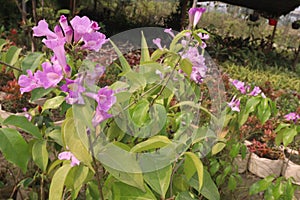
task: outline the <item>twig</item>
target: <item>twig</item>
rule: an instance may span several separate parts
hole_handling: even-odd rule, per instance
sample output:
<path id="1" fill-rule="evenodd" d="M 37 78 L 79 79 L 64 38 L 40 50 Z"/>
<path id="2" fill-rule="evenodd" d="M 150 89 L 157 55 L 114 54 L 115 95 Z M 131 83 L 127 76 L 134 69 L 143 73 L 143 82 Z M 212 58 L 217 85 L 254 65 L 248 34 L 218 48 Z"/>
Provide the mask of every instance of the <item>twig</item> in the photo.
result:
<path id="1" fill-rule="evenodd" d="M 0 61 L 0 64 L 4 65 L 10 68 L 17 70 L 17 71 L 22 72 L 22 70 L 11 65 L 2 61 Z"/>
<path id="2" fill-rule="evenodd" d="M 183 158 L 176 166 L 176 162 L 175 165 L 174 170 L 172 172 L 170 182 L 170 199 L 173 195 L 173 187 L 172 189 L 173 185 L 173 178 L 175 174 L 184 161 L 186 159 Z"/>
<path id="3" fill-rule="evenodd" d="M 102 191 L 101 180 L 102 174 L 100 174 L 98 170 L 98 166 L 94 155 L 94 151 L 92 146 L 92 142 L 91 135 L 92 134 L 88 133 L 89 146 L 91 154 L 92 154 L 93 165 L 95 170 L 96 177 L 99 193 L 100 191 L 100 196 L 101 200 L 104 200 L 103 189 Z"/>

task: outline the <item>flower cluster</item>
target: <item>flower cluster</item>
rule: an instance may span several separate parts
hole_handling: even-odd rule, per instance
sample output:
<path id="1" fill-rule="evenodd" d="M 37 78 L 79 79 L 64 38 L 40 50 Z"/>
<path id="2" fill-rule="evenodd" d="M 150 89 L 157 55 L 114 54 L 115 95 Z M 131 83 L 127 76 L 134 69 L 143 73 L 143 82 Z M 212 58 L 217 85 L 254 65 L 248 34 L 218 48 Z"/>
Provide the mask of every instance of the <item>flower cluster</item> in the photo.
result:
<path id="1" fill-rule="evenodd" d="M 48 23 L 44 20 L 39 21 L 38 25 L 33 28 L 33 36 L 40 37 L 45 37 L 42 41 L 48 48 L 52 50 L 54 54 L 50 61 L 42 63 L 42 70 L 37 70 L 34 74 L 31 70 L 27 70 L 27 75 L 20 75 L 19 82 L 21 93 L 29 92 L 37 88 L 43 88 L 45 89 L 59 87 L 62 91 L 66 93 L 66 102 L 69 104 L 85 104 L 84 100 L 84 96 L 95 99 L 98 104 L 93 120 L 93 125 L 97 126 L 100 122 L 112 116 L 108 112 L 112 105 L 116 102 L 116 98 L 114 96 L 114 91 L 106 87 L 99 90 L 97 94 L 92 93 L 86 90 L 105 72 L 105 67 L 101 66 L 97 64 L 94 68 L 87 71 L 83 71 L 72 76 L 71 68 L 67 63 L 67 59 L 65 47 L 67 45 L 73 49 L 84 51 L 99 51 L 103 44 L 107 42 L 106 36 L 98 31 L 100 28 L 96 22 L 92 21 L 86 16 L 82 17 L 76 16 L 68 23 L 67 18 L 62 15 L 59 21 L 59 25 L 55 26 L 54 31 L 51 31 L 48 26 Z M 104 103 L 103 99 L 108 99 Z"/>
<path id="2" fill-rule="evenodd" d="M 200 33 L 197 34 L 200 39 L 201 37 L 201 43 L 200 45 L 197 41 L 196 45 L 191 45 L 192 40 L 191 39 L 191 34 L 189 31 L 186 35 L 187 40 L 183 39 L 181 42 L 183 49 L 179 54 L 182 58 L 183 59 L 188 59 L 192 64 L 192 71 L 190 77 L 191 80 L 198 84 L 202 83 L 206 75 L 207 69 L 204 56 L 199 51 L 199 44 L 200 46 L 200 50 L 201 48 L 203 53 L 205 51 L 203 51 L 206 47 L 206 43 L 203 41 L 209 39 L 209 35 L 208 34 Z M 205 8 L 191 8 L 189 11 L 190 23 L 193 24 L 194 29 L 196 25 L 199 21 L 203 12 L 205 12 Z M 153 42 L 159 49 L 163 49 L 160 38 L 157 38 L 153 40 Z M 173 39 L 175 36 L 171 29 L 165 29 L 165 33 L 169 34 Z M 183 73 L 181 70 L 179 72 Z"/>
<path id="3" fill-rule="evenodd" d="M 238 90 L 242 93 L 240 94 L 246 94 L 254 97 L 259 95 L 259 94 L 264 98 L 266 98 L 265 94 L 263 93 L 259 87 L 255 86 L 254 87 L 250 93 L 251 86 L 244 84 L 246 83 L 238 80 L 234 80 L 230 79 L 231 84 Z M 234 96 L 231 101 L 230 103 L 227 103 L 229 107 L 230 107 L 232 111 L 235 111 L 240 112 L 240 107 L 239 109 L 240 103 L 240 99 L 236 99 L 236 96 Z"/>

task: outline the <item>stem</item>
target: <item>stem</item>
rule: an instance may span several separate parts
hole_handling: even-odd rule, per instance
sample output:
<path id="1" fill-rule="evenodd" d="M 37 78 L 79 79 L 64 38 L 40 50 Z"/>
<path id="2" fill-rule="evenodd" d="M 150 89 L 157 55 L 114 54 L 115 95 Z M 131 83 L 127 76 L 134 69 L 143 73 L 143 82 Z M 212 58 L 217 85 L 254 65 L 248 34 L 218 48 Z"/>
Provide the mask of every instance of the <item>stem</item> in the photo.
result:
<path id="1" fill-rule="evenodd" d="M 0 61 L 0 64 L 4 65 L 10 68 L 17 70 L 17 71 L 22 72 L 22 70 L 11 65 L 2 61 Z"/>
<path id="2" fill-rule="evenodd" d="M 183 158 L 176 166 L 176 162 L 175 165 L 174 170 L 172 172 L 170 182 L 170 198 L 172 198 L 173 194 L 173 187 L 172 189 L 173 185 L 173 178 L 175 174 L 184 161 L 186 159 Z"/>
<path id="3" fill-rule="evenodd" d="M 175 71 L 177 66 L 181 59 L 181 57 L 179 57 L 179 59 L 174 66 L 168 78 L 163 86 L 156 96 L 151 102 L 149 107 L 151 107 L 154 103 L 156 99 L 157 101 L 157 99 L 162 93 L 166 87 L 168 83 L 173 75 Z"/>
<path id="4" fill-rule="evenodd" d="M 45 199 L 44 192 L 44 188 L 43 190 L 44 184 L 44 174 L 42 174 L 41 177 L 41 181 L 40 190 L 41 200 L 44 200 Z"/>
<path id="5" fill-rule="evenodd" d="M 89 145 L 90 151 L 92 155 L 93 162 L 93 166 L 95 170 L 96 179 L 98 187 L 99 193 L 100 191 L 100 196 L 101 200 L 104 200 L 104 197 L 102 188 L 101 183 L 101 179 L 103 176 L 102 172 L 101 175 L 98 170 L 98 166 L 94 155 L 94 151 L 92 145 L 92 141 L 91 134 L 88 134 Z M 101 171 L 103 172 L 103 168 Z"/>

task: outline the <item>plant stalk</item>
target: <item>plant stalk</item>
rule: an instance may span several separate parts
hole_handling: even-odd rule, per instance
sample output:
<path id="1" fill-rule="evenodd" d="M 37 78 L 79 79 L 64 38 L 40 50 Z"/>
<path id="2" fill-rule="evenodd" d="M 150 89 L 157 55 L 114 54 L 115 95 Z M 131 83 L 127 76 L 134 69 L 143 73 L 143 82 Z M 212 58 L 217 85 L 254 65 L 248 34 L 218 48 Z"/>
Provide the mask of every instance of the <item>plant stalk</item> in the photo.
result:
<path id="1" fill-rule="evenodd" d="M 175 165 L 174 170 L 172 172 L 170 182 L 170 198 L 174 197 L 173 196 L 173 187 L 172 189 L 173 185 L 173 179 L 175 174 L 184 161 L 186 159 L 183 158 L 176 166 L 176 162 Z"/>
<path id="2" fill-rule="evenodd" d="M 103 177 L 103 173 L 99 173 L 98 168 L 97 162 L 94 155 L 95 155 L 94 152 L 92 145 L 92 140 L 91 135 L 92 134 L 88 133 L 89 146 L 91 154 L 92 154 L 93 166 L 95 170 L 96 179 L 101 200 L 105 200 L 104 199 L 103 191 L 101 183 L 101 178 Z M 103 172 L 103 169 L 100 170 Z"/>
<path id="3" fill-rule="evenodd" d="M 21 72 L 22 72 L 22 70 L 11 65 L 5 62 L 1 61 L 0 60 L 0 64 L 4 65 L 8 67 L 18 71 Z"/>

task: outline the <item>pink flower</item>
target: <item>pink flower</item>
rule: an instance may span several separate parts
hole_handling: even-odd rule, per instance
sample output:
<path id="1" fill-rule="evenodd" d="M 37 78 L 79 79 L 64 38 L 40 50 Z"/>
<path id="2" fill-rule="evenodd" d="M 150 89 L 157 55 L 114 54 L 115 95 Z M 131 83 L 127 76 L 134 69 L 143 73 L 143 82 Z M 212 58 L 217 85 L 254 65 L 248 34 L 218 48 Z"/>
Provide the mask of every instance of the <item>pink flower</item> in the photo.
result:
<path id="1" fill-rule="evenodd" d="M 174 33 L 173 33 L 171 28 L 167 29 L 165 29 L 164 32 L 169 34 L 170 36 L 174 38 L 175 37 Z"/>
<path id="2" fill-rule="evenodd" d="M 81 47 L 84 49 L 87 49 L 92 50 L 98 52 L 102 46 L 104 44 L 108 41 L 105 35 L 99 32 L 94 32 L 90 33 L 87 33 L 83 35 L 83 38 L 82 38 L 85 44 Z"/>
<path id="3" fill-rule="evenodd" d="M 36 26 L 32 28 L 33 32 L 33 36 L 38 37 L 46 36 L 49 39 L 53 39 L 58 37 L 57 35 L 48 28 L 48 24 L 45 20 L 41 20 L 38 22 L 38 26 Z"/>
<path id="4" fill-rule="evenodd" d="M 203 13 L 207 10 L 204 8 L 191 8 L 189 11 L 189 21 L 192 26 L 193 24 L 193 28 L 194 26 L 195 28 L 198 23 L 202 15 L 202 13 Z"/>
<path id="5" fill-rule="evenodd" d="M 229 107 L 230 107 L 232 111 L 235 111 L 240 112 L 240 100 L 238 99 L 234 99 L 237 97 L 234 96 L 231 101 L 230 103 L 227 103 Z"/>
<path id="6" fill-rule="evenodd" d="M 99 109 L 107 112 L 112 106 L 116 101 L 116 97 L 114 95 L 114 91 L 106 86 L 106 87 L 99 89 L 98 93 L 97 94 L 91 93 L 86 93 L 86 97 L 87 96 L 96 100 L 98 104 Z"/>
<path id="7" fill-rule="evenodd" d="M 252 96 L 256 96 L 260 94 L 261 93 L 261 89 L 258 87 L 256 85 L 249 95 Z"/>
<path id="8" fill-rule="evenodd" d="M 67 18 L 63 15 L 61 16 L 59 21 L 60 25 L 61 26 L 65 36 L 67 42 L 70 43 L 72 42 L 73 31 L 71 27 L 71 26 L 68 25 L 68 23 Z"/>
<path id="9" fill-rule="evenodd" d="M 231 80 L 231 83 L 243 94 L 245 94 L 248 87 L 244 85 L 246 84 L 245 83 L 238 80 Z"/>
<path id="10" fill-rule="evenodd" d="M 61 86 L 61 90 L 68 93 L 67 97 L 66 98 L 66 102 L 69 104 L 84 104 L 84 100 L 82 96 L 82 94 L 85 90 L 85 89 L 82 85 L 82 78 L 78 78 L 74 80 L 68 79 L 66 79 L 66 84 L 65 84 Z"/>
<path id="11" fill-rule="evenodd" d="M 91 26 L 92 22 L 91 21 L 88 17 L 84 16 L 83 17 L 75 16 L 70 22 L 71 25 L 73 29 L 74 33 L 74 41 L 77 42 L 82 38 L 84 34 L 91 32 Z"/>
<path id="12" fill-rule="evenodd" d="M 31 121 L 32 119 L 32 117 L 30 113 L 29 113 L 27 108 L 25 107 L 22 109 L 24 113 L 24 116 L 28 119 L 26 120 Z"/>
<path id="13" fill-rule="evenodd" d="M 61 160 L 71 160 L 71 166 L 73 167 L 80 164 L 80 162 L 72 153 L 68 151 L 63 151 L 65 152 L 61 152 L 58 156 L 58 159 Z"/>
<path id="14" fill-rule="evenodd" d="M 89 86 L 90 86 L 94 85 L 99 78 L 103 75 L 105 71 L 105 67 L 103 66 L 99 66 L 101 65 L 97 64 L 94 69 L 94 70 L 87 71 L 86 76 L 84 78 L 85 83 Z"/>
<path id="15" fill-rule="evenodd" d="M 202 83 L 204 78 L 205 78 L 207 70 L 207 68 L 205 64 L 205 59 L 199 52 L 197 48 L 198 47 L 189 47 L 187 51 L 181 53 L 183 59 L 185 58 L 189 59 L 192 64 L 193 64 L 190 79 L 197 83 L 197 84 Z"/>
<path id="16" fill-rule="evenodd" d="M 55 39 L 44 39 L 42 40 L 45 45 L 49 48 L 53 50 L 54 54 L 58 61 L 60 65 L 64 68 L 66 65 L 67 67 L 66 57 L 66 53 L 64 47 L 65 41 L 66 43 L 65 38 L 59 38 Z"/>
<path id="17" fill-rule="evenodd" d="M 33 74 L 31 70 L 27 70 L 27 74 L 29 75 L 25 76 L 27 75 L 21 75 L 19 78 L 18 83 L 20 86 L 20 90 L 22 95 L 25 92 L 29 92 L 33 90 L 34 89 L 41 87 L 41 86 L 38 82 L 38 80 Z"/>
<path id="18" fill-rule="evenodd" d="M 92 123 L 95 128 L 99 123 L 100 123 L 105 120 L 111 117 L 112 117 L 112 115 L 103 110 L 100 110 L 102 109 L 98 106 L 97 106 L 95 114 L 92 120 Z"/>
<path id="19" fill-rule="evenodd" d="M 300 115 L 294 112 L 292 112 L 284 116 L 285 119 L 289 121 L 294 121 L 296 123 L 299 118 L 300 120 Z"/>
<path id="20" fill-rule="evenodd" d="M 100 123 L 105 120 L 111 117 L 112 117 L 112 115 L 108 113 L 107 113 L 112 106 L 116 101 L 116 97 L 114 95 L 114 91 L 108 88 L 109 87 L 104 87 L 99 90 L 97 94 L 91 93 L 86 93 L 86 97 L 87 96 L 96 100 L 98 104 L 96 108 L 96 111 L 92 121 L 94 127 L 95 127 Z"/>
<path id="21" fill-rule="evenodd" d="M 157 39 L 153 39 L 153 43 L 160 49 L 163 49 L 161 45 L 161 39 L 159 38 L 155 38 Z"/>
<path id="22" fill-rule="evenodd" d="M 35 74 L 36 78 L 42 86 L 46 89 L 53 87 L 56 87 L 58 83 L 62 80 L 63 76 L 62 73 L 62 69 L 60 65 L 55 64 L 53 65 L 49 62 L 43 62 L 42 65 L 43 71 L 38 70 Z"/>

